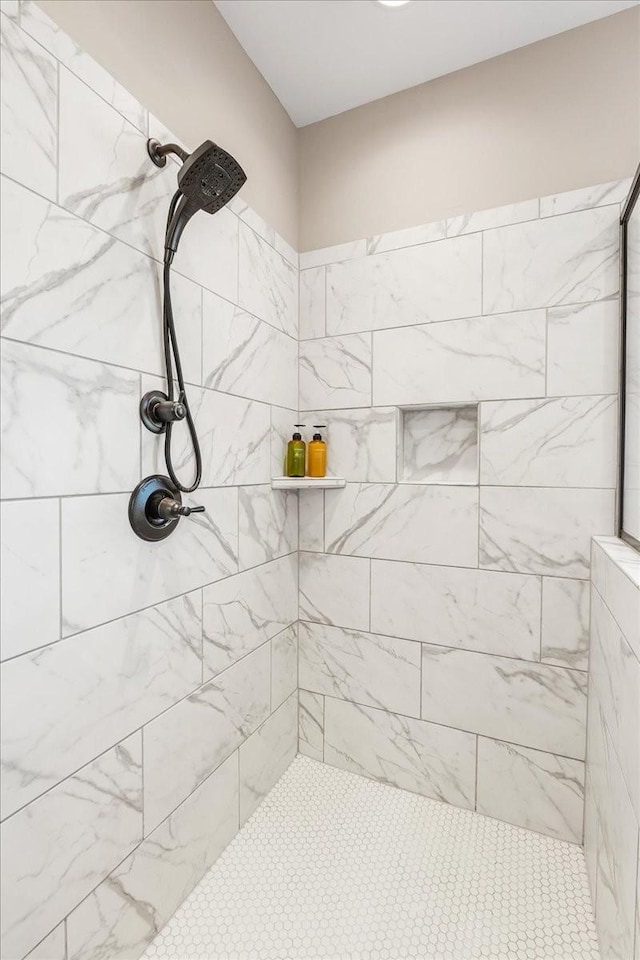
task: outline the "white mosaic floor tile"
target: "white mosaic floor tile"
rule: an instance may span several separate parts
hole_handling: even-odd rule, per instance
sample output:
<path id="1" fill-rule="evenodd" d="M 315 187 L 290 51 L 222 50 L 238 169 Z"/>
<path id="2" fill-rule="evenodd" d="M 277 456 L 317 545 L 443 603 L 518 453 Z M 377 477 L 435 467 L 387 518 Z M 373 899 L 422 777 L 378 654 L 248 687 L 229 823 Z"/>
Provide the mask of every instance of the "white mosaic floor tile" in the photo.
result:
<path id="1" fill-rule="evenodd" d="M 145 952 L 146 958 L 226 960 L 311 960 L 414 960 L 595 960 L 599 957 L 583 855 L 579 847 L 345 772 L 304 757 L 298 757 L 213 867 Z"/>

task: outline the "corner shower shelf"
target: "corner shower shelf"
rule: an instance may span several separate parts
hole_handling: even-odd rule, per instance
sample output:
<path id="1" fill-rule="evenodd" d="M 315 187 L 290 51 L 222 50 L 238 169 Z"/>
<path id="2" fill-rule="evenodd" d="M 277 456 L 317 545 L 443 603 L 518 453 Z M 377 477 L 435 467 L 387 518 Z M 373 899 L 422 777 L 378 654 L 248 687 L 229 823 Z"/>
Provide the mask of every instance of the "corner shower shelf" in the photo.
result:
<path id="1" fill-rule="evenodd" d="M 272 478 L 271 483 L 272 489 L 298 490 L 311 489 L 333 489 L 345 487 L 346 483 L 345 479 L 340 477 L 329 476 L 317 479 L 308 477 L 300 478 L 293 478 L 282 476 Z"/>

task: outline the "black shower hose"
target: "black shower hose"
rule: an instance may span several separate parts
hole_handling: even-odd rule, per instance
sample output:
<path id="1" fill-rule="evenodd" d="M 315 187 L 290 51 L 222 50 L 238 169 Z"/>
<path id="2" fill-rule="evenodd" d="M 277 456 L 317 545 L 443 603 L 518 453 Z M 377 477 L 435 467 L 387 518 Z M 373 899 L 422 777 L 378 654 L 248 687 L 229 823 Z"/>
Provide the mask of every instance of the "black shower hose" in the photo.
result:
<path id="1" fill-rule="evenodd" d="M 184 407 L 186 412 L 186 420 L 193 448 L 196 468 L 194 482 L 188 487 L 180 482 L 173 467 L 171 448 L 173 422 L 167 422 L 165 434 L 165 458 L 168 475 L 175 486 L 184 493 L 194 492 L 200 484 L 202 476 L 202 460 L 200 447 L 193 418 L 186 393 L 178 342 L 175 327 L 171 300 L 170 281 L 173 252 L 165 248 L 165 257 L 163 279 L 163 339 L 168 400 L 173 402 L 175 388 L 173 368 L 175 362 L 175 375 L 179 391 L 177 399 Z M 170 204 L 167 222 L 167 234 L 181 191 L 176 191 Z"/>

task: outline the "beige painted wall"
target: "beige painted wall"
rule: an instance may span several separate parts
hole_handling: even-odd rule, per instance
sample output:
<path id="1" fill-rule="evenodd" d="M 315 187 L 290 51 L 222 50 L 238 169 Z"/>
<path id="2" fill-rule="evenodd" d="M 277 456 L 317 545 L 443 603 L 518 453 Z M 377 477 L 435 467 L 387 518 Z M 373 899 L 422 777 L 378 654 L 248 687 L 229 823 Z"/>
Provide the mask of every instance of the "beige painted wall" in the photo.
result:
<path id="1" fill-rule="evenodd" d="M 640 158 L 640 6 L 300 129 L 300 250 L 308 250 L 435 220 L 439 218 L 625 177 L 632 174 Z"/>
<path id="2" fill-rule="evenodd" d="M 41 7 L 85 50 L 92 55 L 191 149 L 208 137 L 218 142 L 239 159 L 249 178 L 241 196 L 291 244 L 297 244 L 298 204 L 297 130 L 262 76 L 253 65 L 210 0 L 39 0 Z"/>

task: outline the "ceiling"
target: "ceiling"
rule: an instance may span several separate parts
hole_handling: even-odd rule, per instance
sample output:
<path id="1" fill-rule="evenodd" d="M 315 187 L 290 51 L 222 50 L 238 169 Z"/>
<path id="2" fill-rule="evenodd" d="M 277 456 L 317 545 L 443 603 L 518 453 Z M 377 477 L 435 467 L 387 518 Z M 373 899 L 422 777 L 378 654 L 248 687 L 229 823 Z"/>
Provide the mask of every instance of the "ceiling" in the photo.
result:
<path id="1" fill-rule="evenodd" d="M 278 97 L 296 126 L 303 126 L 608 15 L 636 5 L 640 0 L 414 0 L 399 8 L 388 8 L 373 0 L 214 0 L 215 4 L 244 49 Z"/>

